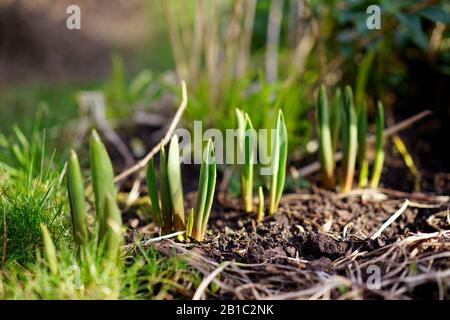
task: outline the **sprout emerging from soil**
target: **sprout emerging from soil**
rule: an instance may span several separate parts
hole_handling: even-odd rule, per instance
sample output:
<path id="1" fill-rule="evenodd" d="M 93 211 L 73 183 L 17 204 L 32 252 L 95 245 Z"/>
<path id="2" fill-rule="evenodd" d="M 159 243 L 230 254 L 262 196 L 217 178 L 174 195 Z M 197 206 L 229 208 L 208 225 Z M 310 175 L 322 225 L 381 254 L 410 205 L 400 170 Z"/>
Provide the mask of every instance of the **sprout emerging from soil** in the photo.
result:
<path id="1" fill-rule="evenodd" d="M 168 157 L 167 158 L 163 145 L 160 151 L 160 161 L 159 165 L 160 173 L 160 187 L 161 207 L 158 198 L 155 172 L 153 160 L 150 160 L 147 169 L 147 180 L 148 190 L 154 214 L 157 222 L 161 224 L 162 234 L 168 234 L 172 232 L 185 231 L 185 217 L 183 192 L 180 163 L 180 159 L 178 141 L 178 136 L 174 135 L 171 140 Z"/>
<path id="2" fill-rule="evenodd" d="M 84 197 L 84 189 L 82 177 L 77 155 L 75 151 L 71 150 L 68 162 L 67 181 L 68 194 L 71 212 L 73 231 L 73 235 L 75 243 L 79 248 L 85 246 L 88 241 L 87 214 Z"/>
<path id="3" fill-rule="evenodd" d="M 167 174 L 169 190 L 170 201 L 173 214 L 173 223 L 174 231 L 176 232 L 185 230 L 185 217 L 183 191 L 181 174 L 180 163 L 180 159 L 178 141 L 178 136 L 174 135 L 171 140 L 168 157 L 167 168 Z"/>
<path id="4" fill-rule="evenodd" d="M 341 192 L 347 192 L 352 189 L 357 153 L 357 121 L 354 107 L 352 90 L 350 86 L 345 86 L 344 103 L 344 111 L 342 114 L 342 126 L 343 148 L 343 160 L 342 164 L 341 187 Z"/>
<path id="5" fill-rule="evenodd" d="M 211 139 L 210 139 L 207 144 L 205 153 L 206 157 L 202 157 L 202 162 L 200 170 L 198 191 L 196 204 L 194 212 L 191 211 L 188 223 L 190 225 L 187 236 L 193 238 L 198 241 L 203 241 L 206 231 L 207 224 L 210 214 L 215 190 L 216 180 L 216 162 L 214 152 L 214 146 Z"/>
<path id="6" fill-rule="evenodd" d="M 368 183 L 368 172 L 369 168 L 368 160 L 366 157 L 366 142 L 368 122 L 367 109 L 366 105 L 367 104 L 363 103 L 360 109 L 358 117 L 358 151 L 357 162 L 359 170 L 359 178 L 358 187 L 362 188 L 366 187 Z"/>
<path id="7" fill-rule="evenodd" d="M 264 195 L 262 186 L 261 185 L 258 189 L 258 208 L 257 219 L 260 223 L 263 220 L 264 216 Z"/>
<path id="8" fill-rule="evenodd" d="M 320 159 L 322 170 L 322 175 L 323 183 L 325 188 L 329 189 L 333 188 L 334 184 L 334 165 L 333 148 L 330 129 L 329 109 L 328 105 L 328 101 L 326 91 L 323 85 L 320 88 L 317 101 L 317 118 L 318 124 L 319 146 Z"/>
<path id="9" fill-rule="evenodd" d="M 206 228 L 211 210 L 215 188 L 216 180 L 216 164 L 212 140 L 209 140 L 205 152 L 206 157 L 203 157 L 200 174 L 196 208 L 189 211 L 187 222 L 185 222 L 185 217 L 183 193 L 178 142 L 178 137 L 174 135 L 171 141 L 167 159 L 164 147 L 161 147 L 159 168 L 160 200 L 158 195 L 155 170 L 153 160 L 149 161 L 147 169 L 147 185 L 153 211 L 156 217 L 156 221 L 161 223 L 161 229 L 163 234 L 168 234 L 173 232 L 186 231 L 186 238 L 193 238 L 198 241 L 202 241 L 206 232 Z M 181 235 L 178 239 L 182 240 Z"/>
<path id="10" fill-rule="evenodd" d="M 111 262 L 115 262 L 119 254 L 122 241 L 121 226 L 122 228 L 121 214 L 115 199 L 116 193 L 114 181 L 114 175 L 111 161 L 105 147 L 96 131 L 93 129 L 89 144 L 89 149 L 91 172 L 95 201 L 96 213 L 98 226 L 98 235 L 93 238 L 98 238 L 98 252 L 105 257 Z M 89 249 L 89 233 L 87 225 L 87 219 L 86 206 L 84 200 L 84 195 L 83 180 L 77 156 L 75 151 L 71 150 L 68 163 L 68 170 L 67 181 L 73 227 L 73 234 L 75 242 L 82 253 Z"/>
<path id="11" fill-rule="evenodd" d="M 379 183 L 383 166 L 384 160 L 384 152 L 383 148 L 384 142 L 383 135 L 384 125 L 384 108 L 382 103 L 378 102 L 377 108 L 376 123 L 376 130 L 375 153 L 375 158 L 373 168 L 373 173 L 370 185 L 372 189 L 373 188 L 377 188 Z"/>
<path id="12" fill-rule="evenodd" d="M 106 149 L 97 132 L 93 130 L 90 138 L 89 147 L 91 174 L 94 192 L 97 220 L 99 223 L 99 240 L 103 239 L 107 224 L 105 218 L 104 210 L 106 199 L 106 194 L 115 197 L 116 193 L 114 180 L 114 176 L 112 164 Z"/>
<path id="13" fill-rule="evenodd" d="M 253 191 L 254 167 L 255 151 L 256 135 L 250 118 L 247 113 L 245 113 L 239 109 L 236 109 L 236 113 L 239 133 L 238 134 L 238 152 L 244 156 L 244 163 L 241 170 L 241 189 L 245 210 L 248 213 L 253 211 Z"/>
<path id="14" fill-rule="evenodd" d="M 288 143 L 287 130 L 282 110 L 280 109 L 279 111 L 275 128 L 275 134 L 273 138 L 272 145 L 271 163 L 272 167 L 272 175 L 270 185 L 269 214 L 272 215 L 277 211 L 284 187 L 285 181 L 286 167 L 287 159 Z"/>

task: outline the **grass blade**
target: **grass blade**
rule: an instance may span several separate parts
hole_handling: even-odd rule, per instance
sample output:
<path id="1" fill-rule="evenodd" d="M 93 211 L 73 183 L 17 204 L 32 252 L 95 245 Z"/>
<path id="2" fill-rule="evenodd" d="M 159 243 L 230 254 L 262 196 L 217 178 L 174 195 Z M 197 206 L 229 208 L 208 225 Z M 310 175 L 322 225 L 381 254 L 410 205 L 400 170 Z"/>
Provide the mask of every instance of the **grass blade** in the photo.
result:
<path id="1" fill-rule="evenodd" d="M 67 184 L 69 200 L 71 210 L 71 214 L 74 240 L 77 246 L 81 247 L 86 245 L 88 240 L 87 219 L 87 214 L 84 196 L 84 189 L 82 177 L 77 155 L 75 151 L 71 149 L 67 169 Z"/>

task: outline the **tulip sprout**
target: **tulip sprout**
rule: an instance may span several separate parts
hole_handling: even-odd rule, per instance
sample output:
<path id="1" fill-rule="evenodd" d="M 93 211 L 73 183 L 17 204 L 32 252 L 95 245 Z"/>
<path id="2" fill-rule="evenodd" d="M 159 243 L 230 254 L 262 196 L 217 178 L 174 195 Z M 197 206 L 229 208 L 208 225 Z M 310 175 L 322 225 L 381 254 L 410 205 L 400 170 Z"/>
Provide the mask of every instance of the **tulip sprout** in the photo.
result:
<path id="1" fill-rule="evenodd" d="M 171 141 L 167 158 L 165 152 L 164 147 L 161 147 L 160 154 L 159 176 L 160 192 L 160 200 L 158 197 L 156 182 L 156 177 L 153 160 L 150 161 L 147 168 L 147 184 L 152 207 L 154 213 L 157 217 L 156 221 L 162 223 L 161 229 L 163 234 L 168 234 L 173 232 L 186 231 L 186 237 L 194 239 L 198 241 L 202 241 L 206 232 L 206 228 L 211 210 L 216 181 L 216 165 L 212 140 L 208 142 L 205 153 L 206 157 L 203 158 L 200 171 L 199 186 L 197 198 L 196 208 L 189 211 L 188 218 L 185 223 L 185 217 L 183 191 L 181 176 L 180 161 L 178 142 L 178 137 L 174 135 Z"/>
<path id="2" fill-rule="evenodd" d="M 77 155 L 75 151 L 71 150 L 68 162 L 67 183 L 70 204 L 72 215 L 71 213 L 72 221 L 73 233 L 75 244 L 79 247 L 86 245 L 88 241 L 87 214 L 84 197 L 84 191 L 83 182 Z"/>
<path id="3" fill-rule="evenodd" d="M 121 215 L 115 199 L 116 194 L 112 164 L 105 147 L 96 131 L 94 129 L 90 138 L 89 150 L 92 180 L 95 200 L 95 204 L 97 220 L 99 226 L 97 235 L 98 241 L 99 252 L 103 255 L 110 261 L 115 261 L 118 255 L 122 241 L 121 226 L 122 226 Z M 73 233 L 75 242 L 80 249 L 88 249 L 88 244 L 89 234 L 87 226 L 87 216 L 84 198 L 84 191 L 81 172 L 76 153 L 72 150 L 69 157 L 67 179 L 68 191 L 73 227 Z"/>
<path id="4" fill-rule="evenodd" d="M 238 125 L 238 151 L 240 156 L 244 155 L 244 162 L 241 173 L 241 184 L 242 194 L 245 210 L 248 213 L 253 211 L 253 182 L 254 176 L 253 172 L 255 157 L 256 135 L 251 121 L 247 113 L 243 113 L 240 109 L 236 109 L 236 113 Z"/>
<path id="5" fill-rule="evenodd" d="M 322 85 L 320 89 L 317 102 L 317 129 L 319 141 L 319 146 L 320 160 L 323 178 L 323 185 L 328 189 L 334 188 L 334 175 L 333 171 L 336 166 L 333 158 L 337 148 L 339 134 L 338 133 L 339 127 L 341 127 L 342 137 L 343 159 L 342 161 L 340 183 L 340 192 L 347 192 L 352 189 L 355 170 L 355 164 L 357 163 L 359 171 L 358 187 L 363 188 L 368 185 L 369 167 L 369 161 L 367 157 L 367 148 L 368 114 L 366 105 L 363 103 L 359 109 L 359 113 L 356 115 L 353 99 L 353 93 L 351 87 L 346 86 L 344 93 L 343 110 L 341 110 L 341 93 L 340 88 L 336 91 L 330 115 L 328 113 L 328 103 L 325 89 Z M 376 131 L 375 158 L 370 186 L 375 189 L 378 186 L 383 165 L 384 156 L 383 147 L 384 113 L 382 104 L 379 101 L 376 119 Z M 340 120 L 338 116 L 341 111 Z"/>
<path id="6" fill-rule="evenodd" d="M 354 107 L 352 90 L 350 86 L 345 86 L 344 103 L 344 110 L 342 119 L 343 147 L 343 157 L 341 181 L 341 192 L 349 192 L 352 188 L 357 152 L 357 121 Z"/>
<path id="7" fill-rule="evenodd" d="M 319 136 L 319 147 L 320 159 L 322 170 L 322 175 L 323 181 L 325 188 L 331 189 L 334 185 L 334 165 L 333 148 L 330 130 L 330 123 L 328 105 L 328 101 L 326 93 L 325 87 L 322 85 L 319 91 L 317 105 L 318 134 Z"/>
<path id="8" fill-rule="evenodd" d="M 378 102 L 377 108 L 376 123 L 376 130 L 375 153 L 375 158 L 373 168 L 373 173 L 370 185 L 372 189 L 373 188 L 377 188 L 379 183 L 383 166 L 384 160 L 384 155 L 383 146 L 384 142 L 383 138 L 384 122 L 384 108 L 381 102 Z"/>
<path id="9" fill-rule="evenodd" d="M 198 241 L 203 241 L 206 231 L 207 224 L 211 210 L 214 194 L 216 182 L 216 164 L 214 152 L 214 148 L 211 138 L 206 147 L 206 152 L 202 158 L 202 162 L 200 170 L 198 191 L 197 196 L 197 200 L 194 213 L 191 216 L 189 220 L 194 219 L 187 224 L 192 224 L 191 233 L 187 235 Z"/>
<path id="10" fill-rule="evenodd" d="M 269 214 L 273 215 L 278 209 L 284 187 L 285 182 L 286 166 L 287 160 L 288 142 L 287 131 L 282 110 L 280 109 L 279 111 L 275 128 L 275 134 L 273 135 L 271 159 L 272 175 L 270 183 Z"/>
<path id="11" fill-rule="evenodd" d="M 261 222 L 263 220 L 264 216 L 264 195 L 262 186 L 261 185 L 258 189 L 258 207 L 257 220 Z"/>
<path id="12" fill-rule="evenodd" d="M 366 187 L 368 182 L 368 173 L 369 167 L 368 160 L 366 156 L 366 140 L 368 123 L 367 108 L 364 102 L 360 109 L 358 117 L 358 149 L 357 162 L 359 170 L 359 178 L 358 187 L 362 188 Z"/>

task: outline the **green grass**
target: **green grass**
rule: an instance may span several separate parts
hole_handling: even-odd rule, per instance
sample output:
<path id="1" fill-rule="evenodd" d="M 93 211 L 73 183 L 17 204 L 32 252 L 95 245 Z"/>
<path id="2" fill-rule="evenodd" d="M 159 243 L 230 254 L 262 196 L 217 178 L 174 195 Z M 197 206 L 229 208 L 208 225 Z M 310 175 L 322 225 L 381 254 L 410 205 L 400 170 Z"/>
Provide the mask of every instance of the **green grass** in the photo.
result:
<path id="1" fill-rule="evenodd" d="M 17 127 L 15 138 L 10 140 L 0 135 L 0 150 L 2 155 L 0 159 L 0 209 L 2 220 L 0 227 L 0 246 L 5 253 L 1 260 L 6 263 L 11 260 L 26 261 L 33 259 L 35 250 L 40 247 L 40 223 L 45 224 L 57 243 L 67 237 L 66 226 L 68 222 L 64 214 L 67 210 L 67 203 L 64 190 L 61 185 L 61 179 L 60 172 L 54 162 L 52 156 L 48 157 L 45 151 L 45 138 L 35 133 L 29 141 Z"/>

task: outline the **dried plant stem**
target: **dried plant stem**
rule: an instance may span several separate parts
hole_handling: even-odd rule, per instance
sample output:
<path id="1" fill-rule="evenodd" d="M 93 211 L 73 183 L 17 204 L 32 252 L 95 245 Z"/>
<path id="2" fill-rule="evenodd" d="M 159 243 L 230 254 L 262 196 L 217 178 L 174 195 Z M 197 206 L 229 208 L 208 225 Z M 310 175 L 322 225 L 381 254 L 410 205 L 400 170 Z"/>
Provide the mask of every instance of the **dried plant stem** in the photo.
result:
<path id="1" fill-rule="evenodd" d="M 156 153 L 160 150 L 161 146 L 165 146 L 170 140 L 172 136 L 173 132 L 176 128 L 187 105 L 188 101 L 186 84 L 185 80 L 181 81 L 182 91 L 182 101 L 165 135 L 161 141 L 141 160 L 133 166 L 127 169 L 119 175 L 115 177 L 115 182 L 120 181 L 129 176 L 143 169 L 145 169 L 149 160 L 153 158 Z"/>

